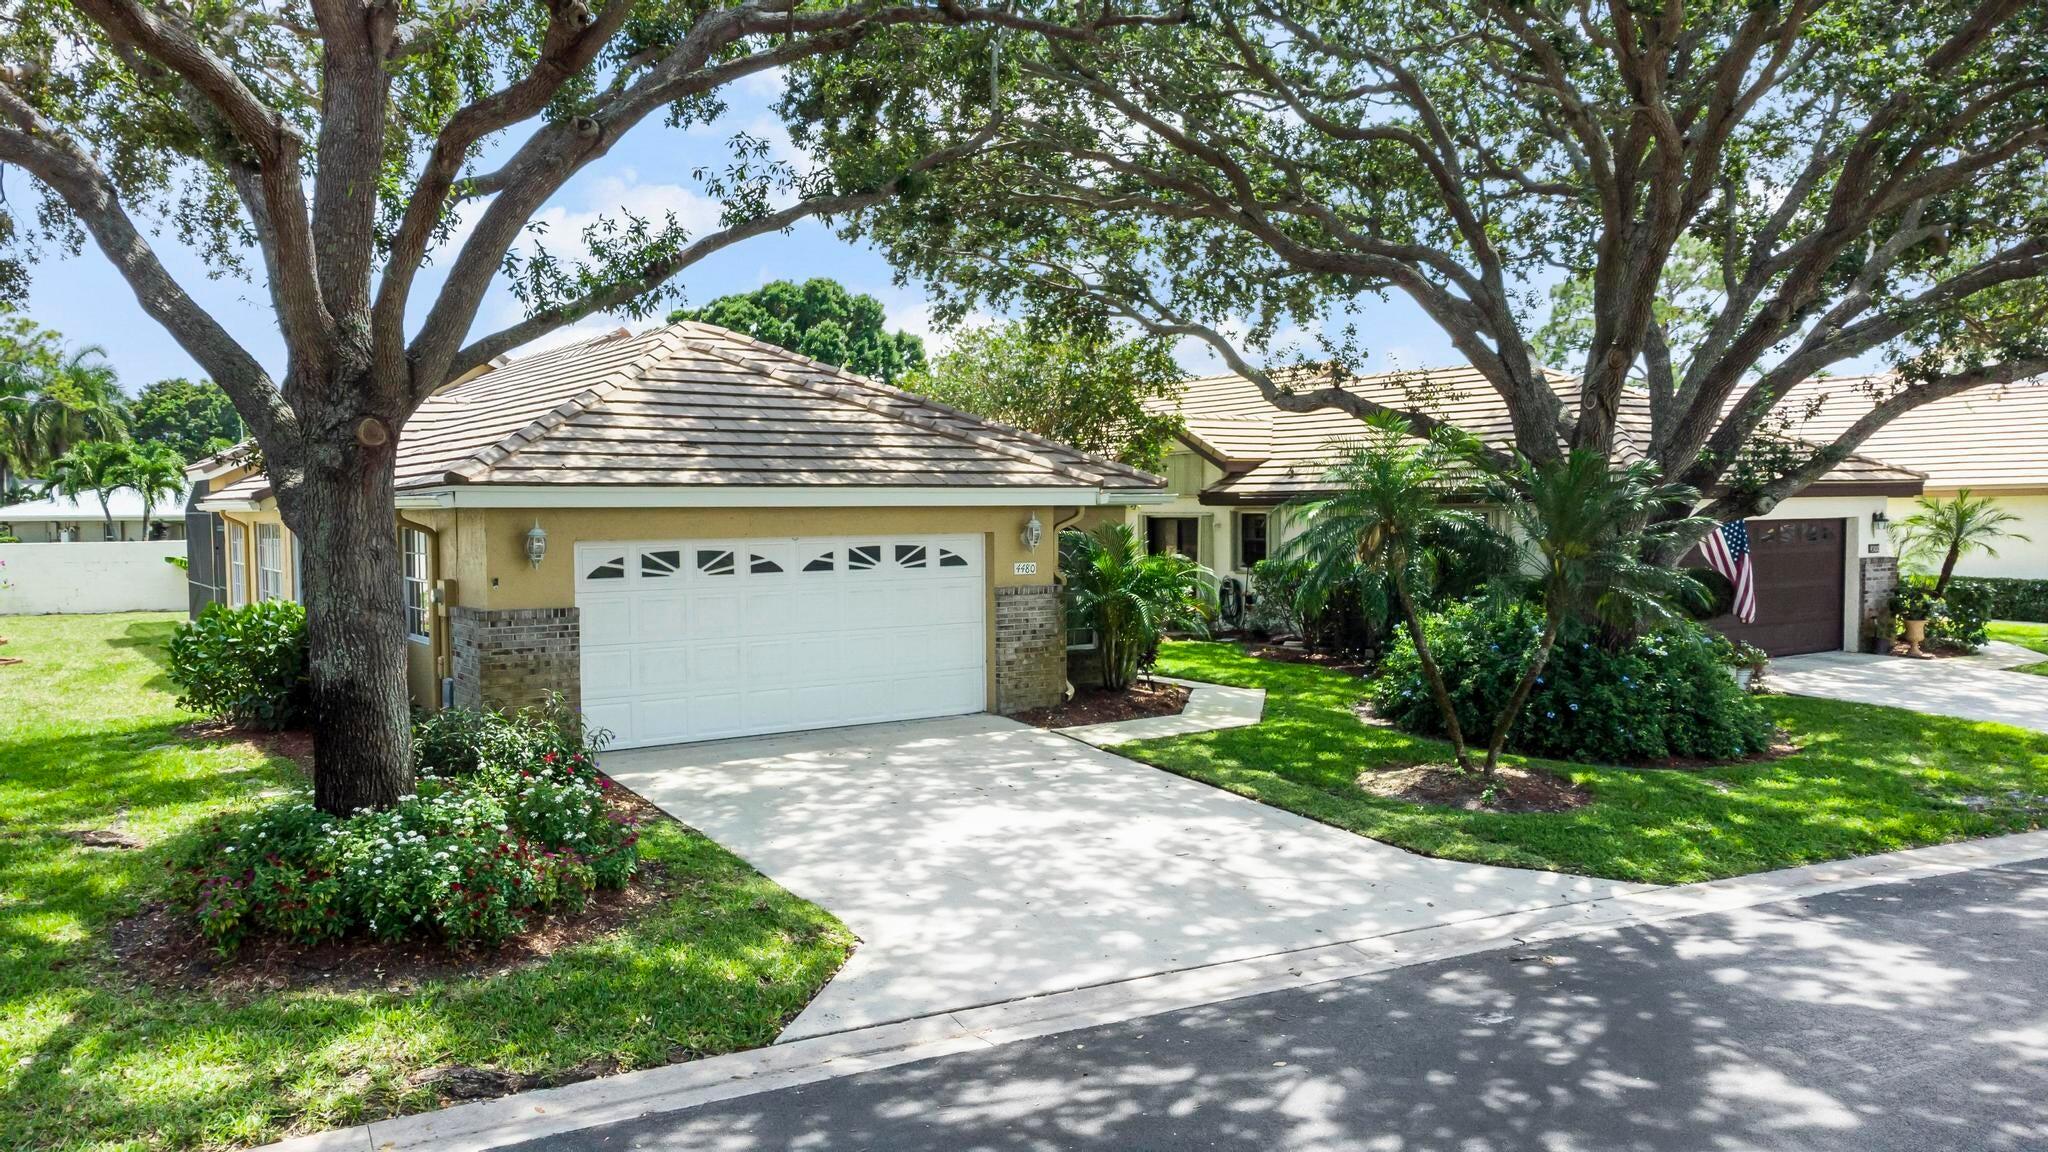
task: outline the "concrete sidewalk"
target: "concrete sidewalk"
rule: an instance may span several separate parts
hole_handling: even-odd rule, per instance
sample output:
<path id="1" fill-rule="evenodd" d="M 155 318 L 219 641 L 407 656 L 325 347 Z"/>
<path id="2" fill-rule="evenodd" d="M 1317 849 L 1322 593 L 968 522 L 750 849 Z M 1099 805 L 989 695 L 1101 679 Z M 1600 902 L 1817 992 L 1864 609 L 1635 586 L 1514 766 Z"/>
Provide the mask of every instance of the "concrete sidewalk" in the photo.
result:
<path id="1" fill-rule="evenodd" d="M 1262 719 L 1265 690 L 1211 684 L 1164 676 L 1154 678 L 1160 682 L 1180 685 L 1189 689 L 1189 697 L 1182 711 L 1176 714 L 1068 727 L 1055 731 L 1098 747 L 1111 747 L 1130 742 L 1254 725 Z"/>
<path id="2" fill-rule="evenodd" d="M 1925 713 L 1999 723 L 2048 733 L 2048 677 L 2002 670 L 1980 661 L 1964 659 L 1919 660 L 1855 653 L 1835 652 L 1776 658 L 1771 663 L 1768 682 L 1773 690 L 1801 695 L 1897 707 Z"/>

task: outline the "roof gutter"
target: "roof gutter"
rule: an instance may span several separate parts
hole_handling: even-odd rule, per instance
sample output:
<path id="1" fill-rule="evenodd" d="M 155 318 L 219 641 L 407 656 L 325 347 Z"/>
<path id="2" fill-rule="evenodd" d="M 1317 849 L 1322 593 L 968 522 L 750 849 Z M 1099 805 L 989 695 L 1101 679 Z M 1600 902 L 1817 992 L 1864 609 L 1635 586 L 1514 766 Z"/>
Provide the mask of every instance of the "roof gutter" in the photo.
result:
<path id="1" fill-rule="evenodd" d="M 477 485 L 447 485 L 399 491 L 395 501 L 399 509 L 583 508 L 1010 507 L 1057 505 L 1112 505 L 1165 502 L 1172 495 L 1154 490 L 1131 491 L 1085 486 L 916 486 L 792 485 L 770 486 L 686 485 Z"/>

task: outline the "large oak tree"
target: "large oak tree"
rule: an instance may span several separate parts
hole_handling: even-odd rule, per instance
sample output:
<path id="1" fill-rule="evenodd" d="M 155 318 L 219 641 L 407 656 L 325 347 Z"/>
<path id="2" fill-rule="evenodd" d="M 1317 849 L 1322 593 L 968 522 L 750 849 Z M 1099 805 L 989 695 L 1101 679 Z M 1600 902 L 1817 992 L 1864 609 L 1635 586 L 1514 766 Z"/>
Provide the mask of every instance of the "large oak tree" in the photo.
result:
<path id="1" fill-rule="evenodd" d="M 977 22 L 1058 40 L 1060 14 L 925 0 L 831 2 L 679 0 L 13 0 L 0 27 L 0 163 L 28 173 L 38 194 L 0 202 L 0 241 L 11 245 L 0 283 L 17 287 L 36 246 L 76 249 L 90 239 L 126 280 L 143 306 L 229 395 L 258 445 L 286 522 L 304 542 L 318 806 L 334 813 L 393 802 L 410 784 L 399 565 L 394 536 L 393 461 L 406 417 L 444 382 L 562 326 L 597 313 L 651 314 L 672 277 L 712 252 L 800 221 L 881 203 L 985 142 L 968 117 L 903 149 L 880 147 L 828 174 L 793 172 L 751 140 L 700 176 L 725 209 L 718 227 L 693 236 L 676 221 L 617 216 L 589 229 L 574 260 L 520 242 L 539 208 L 646 119 L 678 130 L 716 117 L 726 85 L 841 51 L 886 28 L 939 38 Z M 266 366 L 168 271 L 150 237 L 165 228 L 230 272 L 251 252 L 286 350 L 278 371 Z M 527 307 L 525 317 L 496 331 L 472 331 L 488 289 L 502 275 Z M 1094 13 L 1077 22 L 1090 30 L 1141 18 Z M 431 293 L 419 287 L 430 259 L 442 275 Z"/>
<path id="2" fill-rule="evenodd" d="M 976 161 L 938 176 L 932 194 L 864 215 L 901 267 L 954 284 L 956 311 L 988 298 L 1121 318 L 1156 334 L 1204 340 L 1283 409 L 1339 408 L 1364 417 L 1384 406 L 1338 386 L 1290 385 L 1268 340 L 1292 324 L 1316 329 L 1396 293 L 1419 305 L 1508 406 L 1520 452 L 1545 462 L 1574 447 L 1612 453 L 1623 408 L 1648 406 L 1651 427 L 1641 447 L 1666 475 L 1715 496 L 1708 511 L 1720 518 L 1761 512 L 1830 469 L 1885 421 L 1923 402 L 2048 370 L 2042 275 L 2048 271 L 2048 68 L 2048 4 L 2033 0 L 1460 0 L 1208 0 L 1182 28 L 1105 28 L 1075 39 L 1016 42 L 993 75 L 951 45 L 883 38 L 803 72 L 803 139 L 849 165 L 999 111 L 1000 139 Z M 1788 388 L 1830 366 L 1876 358 L 1900 370 L 1873 390 L 1869 415 L 1814 449 L 1785 443 L 1773 411 Z M 890 76 L 956 76 L 951 100 L 916 100 Z M 1393 405 L 1419 434 L 1435 423 L 1421 392 Z M 1583 376 L 1575 405 L 1545 383 L 1545 366 Z M 1548 289 L 1562 283 L 1571 317 L 1546 329 Z M 1537 334 L 1565 343 L 1563 363 L 1541 364 Z M 1350 353 L 1340 321 L 1323 354 Z"/>

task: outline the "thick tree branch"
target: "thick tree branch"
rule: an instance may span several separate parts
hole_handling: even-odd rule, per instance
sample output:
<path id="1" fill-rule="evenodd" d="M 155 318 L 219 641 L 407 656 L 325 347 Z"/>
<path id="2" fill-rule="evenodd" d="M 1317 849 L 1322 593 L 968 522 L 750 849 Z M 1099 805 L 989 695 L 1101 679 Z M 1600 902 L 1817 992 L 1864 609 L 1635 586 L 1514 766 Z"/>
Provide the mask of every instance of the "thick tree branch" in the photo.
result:
<path id="1" fill-rule="evenodd" d="M 17 164 L 61 197 L 130 286 L 146 313 L 164 327 L 230 396 L 261 441 L 283 443 L 295 430 L 296 422 L 263 367 L 183 289 L 163 266 L 147 240 L 133 224 L 113 184 L 94 161 L 8 87 L 0 87 L 0 162 Z"/>

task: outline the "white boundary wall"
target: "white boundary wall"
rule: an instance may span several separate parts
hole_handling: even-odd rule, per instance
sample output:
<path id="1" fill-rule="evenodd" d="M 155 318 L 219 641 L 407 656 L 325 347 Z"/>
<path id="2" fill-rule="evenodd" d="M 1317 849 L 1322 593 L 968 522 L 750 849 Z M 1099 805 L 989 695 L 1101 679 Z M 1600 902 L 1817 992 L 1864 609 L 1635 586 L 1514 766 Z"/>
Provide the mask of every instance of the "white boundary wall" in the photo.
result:
<path id="1" fill-rule="evenodd" d="M 187 609 L 187 576 L 183 569 L 166 561 L 167 557 L 187 555 L 185 540 L 22 544 L 0 545 L 0 615 L 17 615 Z"/>

